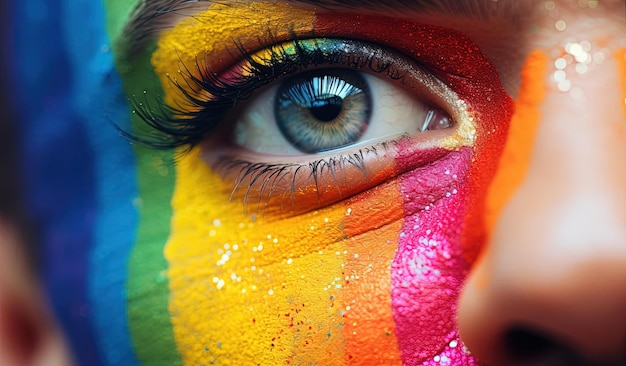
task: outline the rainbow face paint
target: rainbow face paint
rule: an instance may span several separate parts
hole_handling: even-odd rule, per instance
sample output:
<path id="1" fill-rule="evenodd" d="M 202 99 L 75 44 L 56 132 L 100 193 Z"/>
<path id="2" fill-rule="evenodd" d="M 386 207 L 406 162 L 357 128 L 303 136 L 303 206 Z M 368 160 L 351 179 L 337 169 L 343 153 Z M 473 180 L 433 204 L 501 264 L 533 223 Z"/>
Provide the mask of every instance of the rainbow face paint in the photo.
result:
<path id="1" fill-rule="evenodd" d="M 98 49 L 85 49 L 78 34 L 65 51 L 68 64 L 97 65 L 98 73 L 86 66 L 75 69 L 71 106 L 84 106 L 68 122 L 82 144 L 51 140 L 47 134 L 28 136 L 34 154 L 56 150 L 60 156 L 75 156 L 76 170 L 66 168 L 72 190 L 65 193 L 76 204 L 70 214 L 58 215 L 39 206 L 47 220 L 44 228 L 47 288 L 81 365 L 186 364 L 244 364 L 252 360 L 264 364 L 305 363 L 367 365 L 376 363 L 416 365 L 478 364 L 465 350 L 456 330 L 455 314 L 457 296 L 484 234 L 482 218 L 484 187 L 493 174 L 513 105 L 502 89 L 495 70 L 477 47 L 463 35 L 443 28 L 389 18 L 338 13 L 317 13 L 281 4 L 255 3 L 225 6 L 215 5 L 163 33 L 154 44 L 126 58 L 118 53 L 124 48 L 123 23 L 135 3 L 106 2 L 105 9 L 91 3 L 88 8 L 94 18 L 71 12 L 72 19 L 81 19 Z M 269 198 L 261 175 L 256 186 L 244 178 L 241 191 L 233 188 L 241 171 L 220 163 L 235 156 L 259 163 L 259 154 L 238 152 L 218 135 L 208 136 L 187 154 L 157 151 L 124 142 L 110 126 L 110 117 L 124 129 L 140 136 L 147 131 L 137 108 L 163 97 L 166 105 L 188 107 L 182 90 L 205 100 L 208 94 L 193 84 L 185 84 L 186 73 L 198 77 L 208 69 L 233 80 L 247 76 L 242 51 L 261 62 L 272 45 L 296 44 L 295 39 L 327 39 L 328 48 L 337 51 L 340 38 L 382 46 L 424 66 L 407 77 L 402 91 L 441 107 L 457 121 L 453 132 L 425 140 L 420 134 L 406 134 L 367 145 L 360 165 L 349 162 L 340 167 L 341 176 L 302 174 L 293 193 L 277 185 Z M 288 157 L 293 166 L 285 174 L 308 168 L 311 157 Z M 32 187 L 32 196 L 46 195 L 47 184 Z M 336 153 L 347 158 L 353 150 Z M 68 0 L 61 9 L 74 9 Z M 86 19 L 102 19 L 96 26 Z"/>
<path id="2" fill-rule="evenodd" d="M 459 34 L 440 28 L 407 22 L 391 39 L 380 36 L 397 27 L 397 19 L 305 12 L 299 17 L 287 17 L 290 7 L 254 3 L 250 6 L 233 6 L 219 13 L 214 8 L 182 23 L 162 37 L 151 61 L 162 81 L 168 103 L 185 103 L 185 93 L 198 92 L 194 85 L 186 86 L 178 76 L 171 82 L 178 69 L 187 69 L 197 78 L 203 69 L 193 69 L 200 53 L 213 70 L 230 69 L 229 79 L 238 77 L 229 67 L 233 57 L 217 40 L 186 42 L 186 35 L 221 34 L 221 26 L 214 30 L 208 18 L 217 17 L 216 24 L 222 24 L 221 17 L 236 13 L 243 23 L 229 22 L 234 34 L 244 34 L 243 49 L 264 48 L 256 44 L 268 32 L 278 41 L 287 40 L 294 25 L 290 19 L 298 19 L 295 36 L 363 38 L 409 54 L 427 66 L 456 93 L 458 105 L 451 106 L 459 120 L 456 135 L 426 146 L 412 137 L 398 139 L 386 149 L 383 157 L 367 157 L 363 167 L 373 176 L 379 166 L 388 167 L 380 181 L 354 183 L 349 180 L 354 174 L 347 170 L 348 181 L 336 189 L 321 175 L 314 181 L 297 181 L 296 197 L 285 196 L 279 185 L 273 198 L 267 200 L 255 190 L 253 180 L 237 180 L 240 170 L 229 173 L 211 166 L 219 166 L 219 151 L 212 142 L 195 149 L 178 162 L 173 203 L 173 227 L 164 251 L 169 264 L 170 310 L 175 341 L 185 364 L 240 364 L 252 359 L 262 363 L 306 363 L 309 359 L 324 364 L 434 364 L 447 361 L 468 364 L 476 362 L 464 349 L 455 327 L 455 304 L 473 253 L 475 240 L 482 236 L 477 192 L 495 170 L 489 163 L 500 148 L 512 104 L 498 83 L 494 69 L 471 42 Z M 245 27 L 256 19 L 251 10 L 290 21 L 258 29 Z M 245 210 L 247 194 L 267 206 L 250 216 Z M 253 187 L 233 196 L 234 183 Z M 446 54 L 432 54 L 430 50 L 443 44 Z M 262 62 L 266 59 L 262 52 L 251 59 Z M 296 211 L 288 209 L 295 199 L 299 207 Z M 352 198 L 341 200 L 340 190 Z M 267 183 L 267 175 L 255 180 Z M 255 38 L 249 39 L 248 32 L 255 32 Z M 246 65 L 235 69 L 250 70 Z"/>

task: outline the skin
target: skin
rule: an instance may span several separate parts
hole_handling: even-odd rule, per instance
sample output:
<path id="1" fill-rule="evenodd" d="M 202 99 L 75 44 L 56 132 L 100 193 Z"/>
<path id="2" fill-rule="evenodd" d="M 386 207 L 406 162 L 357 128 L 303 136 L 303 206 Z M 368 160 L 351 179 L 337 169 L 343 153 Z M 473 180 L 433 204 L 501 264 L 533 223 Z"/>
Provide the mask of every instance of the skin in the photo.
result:
<path id="1" fill-rule="evenodd" d="M 625 10 L 623 1 L 583 2 L 565 1 L 541 2 L 519 16 L 515 24 L 498 18 L 482 21 L 449 15 L 400 12 L 394 16 L 463 31 L 476 43 L 497 71 L 503 88 L 517 103 L 507 136 L 492 153 L 480 155 L 481 145 L 438 145 L 436 137 L 418 144 L 488 157 L 479 170 L 494 170 L 483 185 L 452 185 L 475 199 L 436 207 L 432 213 L 413 214 L 406 208 L 419 204 L 423 186 L 404 183 L 399 192 L 390 172 L 382 175 L 384 183 L 348 200 L 333 203 L 317 211 L 274 216 L 272 211 L 257 222 L 248 222 L 226 202 L 231 190 L 210 167 L 212 143 L 211 139 L 180 160 L 178 166 L 155 172 L 155 161 L 170 157 L 137 146 L 133 151 L 138 167 L 141 222 L 133 250 L 128 252 L 128 322 L 138 363 L 151 364 L 164 357 L 181 357 L 185 364 L 207 362 L 207 352 L 227 359 L 231 353 L 251 352 L 269 364 L 277 352 L 280 360 L 298 363 L 313 359 L 325 364 L 372 364 L 365 354 L 386 354 L 397 363 L 424 364 L 437 353 L 429 353 L 427 345 L 408 345 L 402 329 L 415 333 L 412 316 L 424 307 L 408 313 L 393 313 L 393 296 L 413 306 L 421 298 L 394 285 L 388 271 L 406 268 L 402 258 L 410 258 L 412 241 L 402 242 L 397 233 L 424 221 L 433 227 L 444 218 L 462 219 L 464 212 L 474 212 L 484 224 L 485 232 L 450 238 L 453 269 L 461 268 L 460 281 L 470 272 L 457 306 L 455 292 L 450 309 L 457 310 L 460 339 L 480 361 L 491 365 L 570 364 L 575 360 L 592 364 L 623 364 L 626 297 L 626 148 L 626 38 Z M 68 365 L 69 353 L 21 252 L 15 249 L 19 239 L 10 225 L 0 225 L 0 303 L 10 314 L 0 319 L 0 340 L 13 338 L 12 323 L 2 319 L 19 319 L 31 327 L 34 341 L 17 344 L 0 341 L 0 363 L 24 365 Z M 343 265 L 366 278 L 330 295 L 332 303 L 344 308 L 352 298 L 375 306 L 355 306 L 348 318 L 357 322 L 370 320 L 369 331 L 388 326 L 387 344 L 352 336 L 359 328 L 346 326 L 339 342 L 326 348 L 306 348 L 305 341 L 323 342 L 343 319 L 317 320 L 330 305 L 313 290 L 301 290 L 342 276 Z M 176 97 L 166 76 L 172 63 L 158 60 L 173 53 L 163 46 L 121 74 L 127 96 L 163 88 L 166 99 L 172 106 Z M 256 282 L 245 275 L 241 285 L 218 281 L 249 265 L 249 256 L 233 254 L 227 264 L 215 268 L 223 243 L 246 239 L 257 243 L 268 238 L 286 242 L 292 254 L 267 244 L 254 260 L 280 282 Z M 290 350 L 277 340 L 278 349 L 261 348 L 267 333 L 281 334 L 290 325 L 274 318 L 274 313 L 295 310 L 281 308 L 282 301 L 296 297 L 308 306 L 295 321 L 313 319 L 321 331 L 312 331 Z M 571 87 L 556 83 L 557 60 L 573 50 L 566 43 L 589 43 L 590 52 L 603 51 L 603 62 L 592 61 L 583 74 L 574 62 L 562 68 Z M 217 334 L 231 326 L 248 327 L 249 345 L 225 342 L 214 349 L 213 324 L 219 324 Z M 524 349 L 511 335 L 523 333 L 542 340 L 545 352 Z M 359 211 L 396 202 L 400 191 L 410 197 L 392 210 L 359 216 Z M 102 325 L 94 341 L 102 350 L 114 346 Z M 253 304 L 257 315 L 230 313 L 231 309 Z M 244 297 L 240 294 L 254 285 L 261 287 L 263 295 Z M 118 19 L 108 19 L 111 38 L 121 29 Z M 380 244 L 379 236 L 398 244 L 398 253 Z M 326 230 L 309 238 L 307 228 L 312 225 Z M 150 89 L 138 81 L 161 77 Z M 305 279 L 291 275 L 289 258 Z M 212 296 L 195 298 L 209 283 Z M 106 301 L 97 315 L 106 326 Z M 372 218 L 390 218 L 382 230 Z M 346 233 L 357 238 L 357 245 L 341 238 Z M 116 14 L 116 4 L 107 1 L 109 14 Z M 460 232 L 468 233 L 467 224 L 452 226 Z M 381 286 L 370 298 L 369 283 Z M 362 259 L 365 251 L 378 254 L 377 258 Z M 323 244 L 327 253 L 317 256 L 317 246 Z M 364 265 L 373 264 L 372 272 L 360 271 Z M 172 192 L 154 187 L 171 185 Z M 356 214 L 345 220 L 347 208 Z M 219 187 L 208 193 L 206 186 Z M 213 247 L 191 245 L 202 242 Z M 153 281 L 162 272 L 163 280 Z"/>
<path id="2" fill-rule="evenodd" d="M 624 20 L 612 18 L 610 12 L 619 4 L 611 2 L 605 9 L 585 10 L 563 5 L 562 19 L 575 19 L 579 16 L 593 17 L 590 21 L 570 24 L 563 33 L 550 30 L 551 18 L 545 19 L 543 37 L 537 43 L 544 51 L 560 48 L 568 37 L 588 39 L 595 44 L 608 44 L 614 50 L 611 58 L 588 74 L 580 75 L 568 70 L 573 84 L 582 88 L 585 97 L 579 100 L 556 89 L 550 75 L 555 69 L 549 66 L 543 78 L 547 88 L 544 99 L 538 103 L 539 121 L 525 174 L 509 201 L 503 206 L 495 223 L 489 246 L 476 266 L 461 300 L 460 321 L 470 347 L 474 344 L 474 353 L 496 363 L 505 363 L 511 356 L 506 354 L 504 347 L 490 347 L 486 345 L 502 343 L 502 332 L 516 323 L 531 328 L 538 328 L 558 339 L 563 347 L 571 347 L 589 359 L 616 359 L 623 356 L 624 338 L 624 261 L 626 257 L 625 196 L 626 171 L 619 161 L 625 152 L 623 131 L 624 115 L 621 97 L 624 92 L 621 86 L 623 63 L 617 56 L 624 40 L 615 37 Z M 599 16 L 614 20 L 606 27 L 599 27 Z M 611 99 L 599 94 L 599 90 L 616 96 Z M 591 121 L 605 121 L 598 125 Z"/>

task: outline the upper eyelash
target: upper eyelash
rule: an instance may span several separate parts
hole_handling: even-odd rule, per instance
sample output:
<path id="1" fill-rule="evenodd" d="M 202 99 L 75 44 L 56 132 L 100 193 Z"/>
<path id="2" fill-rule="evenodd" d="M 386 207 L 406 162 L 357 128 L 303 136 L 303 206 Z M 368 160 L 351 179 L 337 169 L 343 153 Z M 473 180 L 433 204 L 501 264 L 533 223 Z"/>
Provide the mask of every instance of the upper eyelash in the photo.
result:
<path id="1" fill-rule="evenodd" d="M 141 100 L 135 97 L 129 100 L 134 112 L 152 131 L 147 134 L 134 134 L 121 130 L 122 134 L 129 139 L 157 149 L 171 149 L 185 146 L 190 148 L 201 142 L 207 134 L 216 129 L 223 120 L 224 115 L 236 105 L 250 98 L 256 90 L 280 78 L 309 67 L 313 67 L 325 64 L 341 64 L 359 69 L 368 68 L 376 73 L 386 73 L 391 79 L 400 80 L 403 76 L 399 71 L 391 67 L 391 62 L 383 62 L 375 59 L 374 55 L 351 55 L 345 60 L 336 55 L 332 59 L 319 48 L 309 51 L 305 51 L 301 40 L 293 38 L 280 44 L 268 47 L 271 51 L 268 59 L 262 64 L 244 50 L 243 44 L 236 43 L 237 49 L 246 65 L 244 71 L 246 75 L 237 81 L 228 80 L 211 70 L 207 63 L 196 59 L 195 66 L 196 75 L 182 62 L 181 81 L 170 77 L 170 80 L 184 97 L 184 105 L 170 106 L 157 98 L 155 109 L 146 96 Z M 193 95 L 189 90 L 199 90 L 213 97 L 205 99 Z M 284 44 L 294 44 L 296 51 L 294 55 L 287 54 Z"/>
<path id="2" fill-rule="evenodd" d="M 390 79 L 402 81 L 405 75 L 398 68 L 394 68 L 392 61 L 379 59 L 373 54 L 358 54 L 342 55 L 338 53 L 330 57 L 319 48 L 315 38 L 299 40 L 294 38 L 266 48 L 271 50 L 269 57 L 262 63 L 246 52 L 242 44 L 236 43 L 237 52 L 242 55 L 240 63 L 247 66 L 240 81 L 227 80 L 211 70 L 207 63 L 196 60 L 194 73 L 181 62 L 180 81 L 169 78 L 184 97 L 184 105 L 171 106 L 158 99 L 154 109 L 145 94 L 142 101 L 135 97 L 130 100 L 134 112 L 153 131 L 141 135 L 120 131 L 130 140 L 158 149 L 169 149 L 183 147 L 190 149 L 202 141 L 209 133 L 220 125 L 225 115 L 237 104 L 251 97 L 256 90 L 280 78 L 310 67 L 339 65 L 360 69 L 367 68 L 375 73 L 385 73 Z M 243 207 L 245 215 L 252 200 L 251 195 L 256 182 L 262 181 L 259 191 L 254 191 L 258 213 L 264 211 L 263 202 L 269 203 L 271 197 L 277 194 L 275 190 L 279 182 L 287 177 L 291 179 L 290 191 L 280 194 L 290 194 L 292 203 L 297 189 L 295 181 L 307 174 L 304 179 L 312 178 L 320 202 L 319 177 L 329 173 L 341 198 L 345 198 L 339 176 L 341 171 L 349 166 L 355 167 L 367 176 L 364 154 L 378 155 L 379 149 L 385 151 L 399 140 L 392 140 L 361 149 L 350 154 L 343 154 L 298 164 L 252 162 L 239 159 L 222 159 L 212 167 L 224 178 L 233 170 L 236 176 L 231 193 L 231 200 L 244 187 Z M 204 99 L 191 94 L 189 90 L 196 90 L 213 97 Z M 314 50 L 304 50 L 303 41 L 314 41 Z M 296 51 L 293 55 L 286 52 L 285 45 L 294 45 Z M 358 41 L 364 45 L 368 42 Z"/>

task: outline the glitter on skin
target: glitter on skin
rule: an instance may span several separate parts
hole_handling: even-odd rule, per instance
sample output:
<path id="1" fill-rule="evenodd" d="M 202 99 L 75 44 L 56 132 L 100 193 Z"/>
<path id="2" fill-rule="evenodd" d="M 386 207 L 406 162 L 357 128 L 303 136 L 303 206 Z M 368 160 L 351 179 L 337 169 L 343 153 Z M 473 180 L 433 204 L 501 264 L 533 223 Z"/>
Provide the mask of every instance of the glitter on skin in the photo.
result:
<path id="1" fill-rule="evenodd" d="M 392 267 L 393 288 L 392 297 L 397 336 L 404 364 L 411 365 L 421 364 L 436 356 L 443 357 L 441 352 L 446 343 L 456 338 L 456 301 L 469 265 L 463 258 L 474 258 L 481 242 L 482 210 L 480 192 L 495 171 L 495 166 L 490 165 L 499 154 L 512 105 L 505 92 L 498 88 L 497 74 L 472 44 L 461 35 L 435 31 L 431 28 L 408 22 L 399 26 L 396 20 L 379 17 L 354 17 L 353 23 L 345 22 L 340 14 L 320 14 L 318 30 L 325 34 L 329 32 L 360 37 L 387 44 L 402 51 L 416 55 L 416 59 L 434 67 L 435 73 L 439 67 L 447 71 L 438 73 L 439 77 L 450 84 L 454 90 L 478 112 L 481 118 L 480 128 L 476 132 L 475 148 L 463 149 L 463 144 L 457 145 L 458 152 L 453 153 L 446 169 L 409 172 L 402 176 L 402 193 L 406 197 L 404 213 L 408 220 L 424 220 L 433 226 L 427 228 L 423 226 L 414 233 L 402 231 L 398 251 Z M 442 261 L 434 260 L 430 263 L 439 274 L 426 279 L 422 278 L 419 273 L 412 272 L 412 264 L 430 260 L 426 251 L 418 254 L 420 241 L 431 235 L 441 235 L 452 259 Z M 463 168 L 462 177 L 467 183 L 462 192 L 479 192 L 472 195 L 460 193 L 461 189 L 456 189 L 457 194 L 448 200 L 455 202 L 458 216 L 449 216 L 439 209 L 443 203 L 434 203 L 435 199 L 420 202 L 420 198 L 427 199 L 439 189 L 442 196 L 456 188 L 444 186 L 446 171 L 456 172 L 452 176 L 460 177 Z M 462 352 L 449 359 L 452 364 L 471 364 L 473 358 Z M 411 161 L 411 149 L 405 146 L 399 148 L 401 154 L 398 162 Z M 471 75 L 472 82 L 466 83 L 461 79 L 447 79 L 447 72 L 458 75 Z M 441 183 L 429 187 L 436 190 L 425 196 L 423 187 L 432 181 Z M 444 56 L 425 50 L 440 49 L 453 54 Z M 390 39 L 386 30 L 390 28 L 401 29 Z M 455 62 L 442 64 L 439 60 L 453 60 L 459 55 L 465 55 Z M 456 52 L 460 49 L 468 49 L 472 52 Z M 443 319 L 438 322 L 433 322 L 439 315 Z M 370 24 L 375 26 L 363 27 L 359 24 Z M 463 225 L 467 229 L 462 233 L 460 229 Z M 405 223 L 410 229 L 418 223 L 412 225 Z M 476 95 L 484 95 L 483 101 Z M 432 228 L 432 234 L 424 234 Z M 490 134 L 480 133 L 489 130 Z M 464 248 L 463 243 L 470 244 Z"/>
<path id="2" fill-rule="evenodd" d="M 568 77 L 568 73 L 582 75 L 594 70 L 596 66 L 604 62 L 608 49 L 603 49 L 594 51 L 590 42 L 585 40 L 578 42 L 570 42 L 565 45 L 563 49 L 555 51 L 560 55 L 554 62 L 554 66 L 556 69 L 552 75 L 552 78 L 556 85 L 557 90 L 564 92 L 569 92 L 574 99 L 580 99 L 584 97 L 580 89 L 572 85 L 571 81 Z"/>
<path id="3" fill-rule="evenodd" d="M 339 305 L 331 306 L 327 302 L 319 301 L 322 296 L 332 296 L 336 305 L 345 303 L 343 292 L 336 288 L 338 278 L 343 278 L 344 258 L 335 254 L 346 249 L 341 226 L 346 208 L 341 204 L 300 216 L 269 222 L 267 217 L 246 222 L 244 228 L 240 227 L 242 212 L 238 204 L 227 204 L 231 187 L 212 171 L 199 157 L 200 150 L 196 149 L 179 162 L 177 184 L 173 204 L 175 212 L 171 237 L 164 251 L 170 264 L 169 272 L 171 293 L 170 310 L 177 344 L 186 364 L 210 363 L 214 356 L 223 364 L 237 365 L 252 359 L 264 364 L 274 364 L 289 361 L 298 365 L 309 358 L 331 365 L 333 359 L 344 359 L 340 326 L 344 322 Z M 213 238 L 205 236 L 209 229 L 197 217 L 218 217 L 221 224 Z M 214 265 L 223 258 L 225 241 L 238 247 L 220 267 Z M 222 347 L 207 355 L 202 346 L 222 341 Z M 312 226 L 319 228 L 313 231 L 308 229 Z"/>
<path id="4" fill-rule="evenodd" d="M 346 244 L 348 252 L 346 259 L 345 275 L 350 278 L 345 285 L 345 296 L 348 300 L 350 311 L 346 313 L 343 334 L 346 344 L 345 363 L 353 365 L 368 365 L 377 364 L 384 360 L 388 364 L 401 364 L 391 304 L 391 279 L 389 275 L 393 259 L 396 254 L 397 246 L 396 241 L 402 225 L 401 213 L 403 209 L 396 180 L 391 180 L 347 201 L 345 205 L 350 208 L 350 215 L 345 217 L 344 230 L 348 238 Z M 379 221 L 380 228 L 364 232 L 364 228 L 371 227 L 368 218 L 389 217 L 389 222 Z M 369 350 L 362 353 L 358 350 Z M 358 253 L 364 253 L 361 257 Z"/>
<path id="5" fill-rule="evenodd" d="M 456 303 L 469 268 L 463 257 L 459 239 L 461 229 L 459 225 L 465 214 L 464 208 L 468 193 L 467 184 L 472 151 L 466 148 L 454 153 L 448 158 L 438 162 L 426 172 L 418 170 L 408 173 L 403 179 L 402 191 L 406 198 L 405 207 L 406 218 L 399 241 L 398 253 L 393 264 L 393 305 L 398 337 L 403 354 L 404 363 L 410 365 L 434 365 L 438 363 L 431 357 L 449 357 L 453 364 L 478 365 L 477 360 L 462 351 L 451 356 L 450 350 L 441 351 L 442 346 L 458 338 L 456 327 Z M 414 205 L 424 196 L 421 210 Z M 448 197 L 445 192 L 457 192 Z"/>

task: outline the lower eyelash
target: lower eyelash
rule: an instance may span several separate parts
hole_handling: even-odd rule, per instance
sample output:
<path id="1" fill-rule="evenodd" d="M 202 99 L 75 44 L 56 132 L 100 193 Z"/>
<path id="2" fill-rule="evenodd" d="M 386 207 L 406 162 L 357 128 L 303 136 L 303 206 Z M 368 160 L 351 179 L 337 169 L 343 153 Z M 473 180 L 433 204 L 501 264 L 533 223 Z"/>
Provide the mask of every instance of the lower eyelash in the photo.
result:
<path id="1" fill-rule="evenodd" d="M 303 185 L 297 184 L 299 180 L 311 181 L 317 194 L 317 202 L 319 207 L 347 197 L 343 187 L 349 185 L 341 182 L 347 178 L 341 175 L 348 169 L 355 168 L 367 179 L 366 160 L 379 158 L 381 153 L 385 154 L 402 139 L 408 138 L 403 136 L 397 140 L 382 142 L 376 145 L 349 153 L 336 156 L 319 159 L 306 163 L 278 164 L 252 162 L 239 159 L 230 159 L 226 157 L 218 160 L 214 166 L 216 172 L 226 179 L 233 176 L 233 187 L 230 197 L 231 203 L 238 194 L 243 194 L 243 202 L 244 212 L 247 216 L 251 202 L 256 204 L 256 213 L 263 213 L 273 197 L 289 195 L 289 202 L 294 206 L 297 190 Z M 323 202 L 322 195 L 321 182 L 332 181 L 337 192 L 336 198 L 331 202 Z M 288 181 L 288 189 L 277 192 L 279 185 Z"/>

